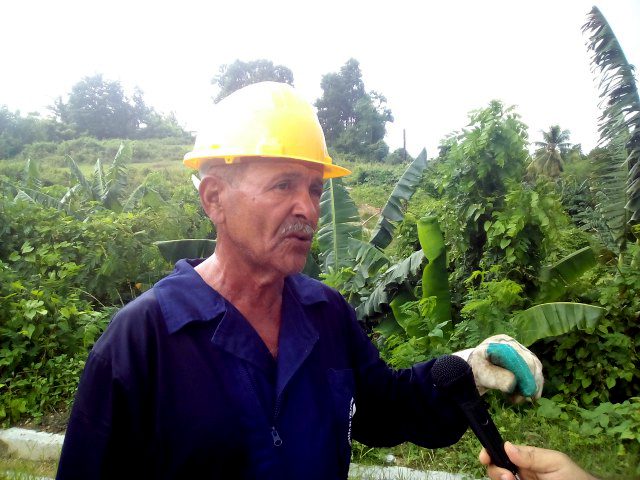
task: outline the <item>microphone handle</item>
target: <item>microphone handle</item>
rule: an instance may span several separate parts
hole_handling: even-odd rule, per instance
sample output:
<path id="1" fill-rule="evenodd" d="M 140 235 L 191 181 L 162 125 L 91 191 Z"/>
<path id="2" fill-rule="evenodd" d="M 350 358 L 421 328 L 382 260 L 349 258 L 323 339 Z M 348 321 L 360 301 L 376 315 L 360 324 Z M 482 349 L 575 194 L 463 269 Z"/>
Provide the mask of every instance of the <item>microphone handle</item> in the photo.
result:
<path id="1" fill-rule="evenodd" d="M 493 464 L 509 470 L 518 478 L 518 467 L 510 461 L 504 449 L 504 442 L 487 409 L 482 399 L 478 399 L 474 401 L 462 402 L 460 406 L 468 419 L 470 427 L 490 456 Z"/>

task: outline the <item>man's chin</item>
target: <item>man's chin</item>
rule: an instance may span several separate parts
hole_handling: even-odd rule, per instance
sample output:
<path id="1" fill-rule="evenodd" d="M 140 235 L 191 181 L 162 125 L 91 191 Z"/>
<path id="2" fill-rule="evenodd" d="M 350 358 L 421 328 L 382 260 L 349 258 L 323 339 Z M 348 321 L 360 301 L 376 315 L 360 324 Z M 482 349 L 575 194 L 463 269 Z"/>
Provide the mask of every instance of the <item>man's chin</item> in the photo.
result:
<path id="1" fill-rule="evenodd" d="M 303 255 L 295 254 L 291 254 L 291 256 L 283 262 L 282 267 L 286 271 L 286 275 L 294 275 L 302 272 L 303 271 L 307 261 L 308 252 Z"/>

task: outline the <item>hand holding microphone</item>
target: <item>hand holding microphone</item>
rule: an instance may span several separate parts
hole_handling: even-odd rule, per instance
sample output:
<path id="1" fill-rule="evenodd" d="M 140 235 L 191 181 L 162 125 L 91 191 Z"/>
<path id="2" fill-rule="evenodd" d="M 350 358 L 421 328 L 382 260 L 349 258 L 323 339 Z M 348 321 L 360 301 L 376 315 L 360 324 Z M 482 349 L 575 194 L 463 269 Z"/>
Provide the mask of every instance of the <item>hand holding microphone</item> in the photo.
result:
<path id="1" fill-rule="evenodd" d="M 505 450 L 511 460 L 519 467 L 522 480 L 598 480 L 578 466 L 565 454 L 558 451 L 522 445 L 517 446 L 507 442 L 505 446 Z M 512 480 L 511 476 L 502 469 L 493 464 L 489 454 L 483 448 L 479 457 L 481 463 L 488 466 L 487 473 L 492 480 Z"/>
<path id="2" fill-rule="evenodd" d="M 472 369 L 467 362 L 458 356 L 444 355 L 436 360 L 432 366 L 431 373 L 434 384 L 441 393 L 454 401 L 466 416 L 472 430 L 489 454 L 494 464 L 512 472 L 518 480 L 518 467 L 511 462 L 504 449 L 504 442 L 489 414 L 477 390 Z"/>

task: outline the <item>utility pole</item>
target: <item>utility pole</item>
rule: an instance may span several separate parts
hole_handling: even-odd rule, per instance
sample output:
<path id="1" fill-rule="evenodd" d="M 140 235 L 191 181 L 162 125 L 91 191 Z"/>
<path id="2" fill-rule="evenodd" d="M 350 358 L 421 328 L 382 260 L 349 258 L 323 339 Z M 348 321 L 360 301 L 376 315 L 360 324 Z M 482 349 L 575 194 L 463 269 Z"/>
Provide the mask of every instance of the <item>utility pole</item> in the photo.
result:
<path id="1" fill-rule="evenodd" d="M 403 127 L 403 163 L 406 164 L 407 162 L 407 157 L 406 159 L 407 154 L 406 147 L 406 131 Z"/>

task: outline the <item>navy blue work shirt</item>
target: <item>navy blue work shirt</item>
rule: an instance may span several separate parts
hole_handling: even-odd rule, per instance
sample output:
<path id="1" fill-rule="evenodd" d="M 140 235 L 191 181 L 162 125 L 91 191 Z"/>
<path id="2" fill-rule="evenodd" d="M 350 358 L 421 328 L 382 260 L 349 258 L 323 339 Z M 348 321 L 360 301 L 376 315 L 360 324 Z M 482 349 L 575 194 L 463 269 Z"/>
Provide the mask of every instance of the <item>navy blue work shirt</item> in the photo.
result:
<path id="1" fill-rule="evenodd" d="M 386 365 L 355 319 L 354 311 L 337 291 L 301 274 L 285 278 L 278 360 L 273 358 L 255 330 L 235 307 L 204 282 L 193 267 L 202 260 L 178 261 L 175 271 L 117 313 L 90 353 L 75 400 L 59 464 L 57 479 L 137 478 L 162 479 L 205 478 L 209 479 L 318 480 L 346 479 L 349 467 L 351 437 L 370 446 L 390 446 L 406 441 L 433 448 L 456 443 L 468 426 L 456 406 L 439 397 L 430 380 L 431 362 L 419 364 L 410 369 L 392 370 Z"/>

